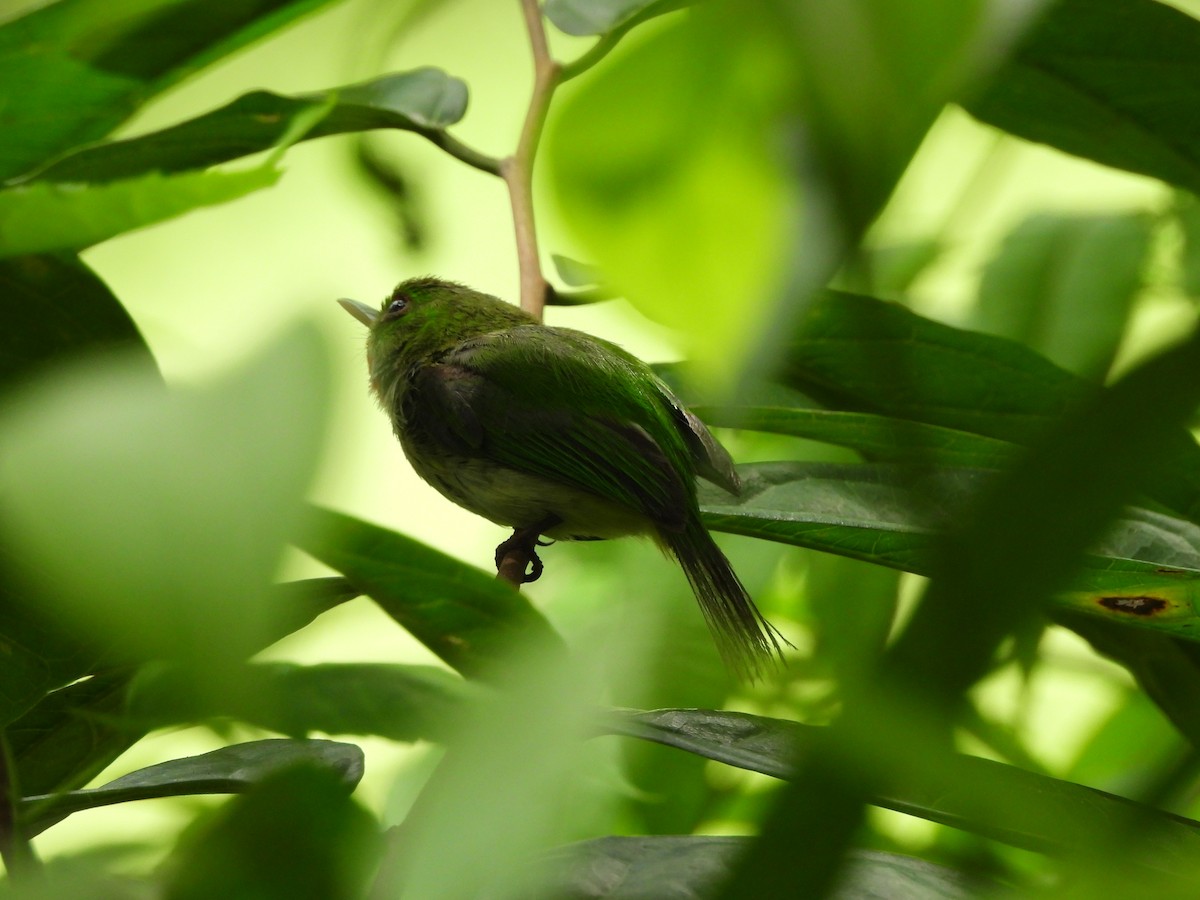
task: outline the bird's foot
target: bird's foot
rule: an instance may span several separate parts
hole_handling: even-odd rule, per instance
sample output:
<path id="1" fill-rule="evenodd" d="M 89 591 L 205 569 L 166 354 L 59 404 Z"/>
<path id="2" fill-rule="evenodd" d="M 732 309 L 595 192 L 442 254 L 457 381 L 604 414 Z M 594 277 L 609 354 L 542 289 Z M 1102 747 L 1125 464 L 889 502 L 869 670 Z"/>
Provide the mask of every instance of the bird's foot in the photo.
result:
<path id="1" fill-rule="evenodd" d="M 516 585 L 533 582 L 539 579 L 544 569 L 543 565 L 536 551 L 536 547 L 550 545 L 553 541 L 544 542 L 540 539 L 542 532 L 561 524 L 562 519 L 552 515 L 531 526 L 515 529 L 511 537 L 504 541 L 496 548 L 495 559 L 498 576 Z"/>

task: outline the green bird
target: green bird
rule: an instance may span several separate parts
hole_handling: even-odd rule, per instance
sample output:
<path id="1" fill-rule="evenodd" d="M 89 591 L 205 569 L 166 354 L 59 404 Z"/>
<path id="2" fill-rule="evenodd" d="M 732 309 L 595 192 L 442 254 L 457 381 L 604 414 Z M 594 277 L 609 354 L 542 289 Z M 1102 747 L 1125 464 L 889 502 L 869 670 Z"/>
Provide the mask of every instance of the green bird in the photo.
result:
<path id="1" fill-rule="evenodd" d="M 369 329 L 367 354 L 371 385 L 415 471 L 451 501 L 498 524 L 515 528 L 514 534 L 563 540 L 589 540 L 648 534 L 682 565 L 726 664 L 741 677 L 757 678 L 768 663 L 782 657 L 781 636 L 764 618 L 701 521 L 695 483 L 699 475 L 736 495 L 741 485 L 730 458 L 701 421 L 689 412 L 647 365 L 618 346 L 576 330 L 545 326 L 517 307 L 465 286 L 424 276 L 400 283 L 377 310 L 354 300 L 338 301 Z M 541 571 L 536 561 L 530 581 Z"/>

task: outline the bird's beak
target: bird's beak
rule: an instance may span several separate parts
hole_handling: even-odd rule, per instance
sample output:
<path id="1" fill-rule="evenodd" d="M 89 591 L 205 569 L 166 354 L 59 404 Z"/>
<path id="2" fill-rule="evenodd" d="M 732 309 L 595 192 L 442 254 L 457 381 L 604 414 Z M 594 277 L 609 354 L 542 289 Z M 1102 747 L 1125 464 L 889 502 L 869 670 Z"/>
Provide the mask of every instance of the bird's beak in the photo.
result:
<path id="1" fill-rule="evenodd" d="M 349 314 L 369 328 L 374 325 L 379 315 L 378 311 L 364 303 L 350 299 L 342 298 L 337 301 Z"/>

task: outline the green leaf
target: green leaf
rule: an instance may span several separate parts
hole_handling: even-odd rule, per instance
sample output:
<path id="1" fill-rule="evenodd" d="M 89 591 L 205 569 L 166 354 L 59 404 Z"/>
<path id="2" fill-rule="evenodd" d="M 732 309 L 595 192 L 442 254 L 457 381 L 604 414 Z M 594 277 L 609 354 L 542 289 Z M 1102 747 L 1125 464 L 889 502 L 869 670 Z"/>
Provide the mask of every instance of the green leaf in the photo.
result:
<path id="1" fill-rule="evenodd" d="M 737 499 L 707 484 L 699 488 L 705 523 L 709 528 L 812 548 L 923 575 L 937 574 L 939 545 L 974 504 L 1002 476 L 998 473 L 969 469 L 938 469 L 890 464 L 762 463 L 738 467 L 744 489 Z M 1067 587 L 1055 596 L 1063 611 L 1081 611 L 1124 624 L 1152 628 L 1200 641 L 1200 528 L 1190 522 L 1148 510 L 1129 508 L 1106 532 Z"/>
<path id="2" fill-rule="evenodd" d="M 546 872 L 543 888 L 548 896 L 578 900 L 640 900 L 652 897 L 699 898 L 713 896 L 713 890 L 728 878 L 737 860 L 749 845 L 751 838 L 719 836 L 669 835 L 641 837 L 605 837 L 569 845 L 549 855 L 543 865 Z M 835 896 L 839 900 L 875 900 L 879 898 L 921 898 L 925 900 L 971 900 L 986 886 L 982 880 L 921 859 L 875 851 L 856 851 L 850 854 Z M 796 865 L 804 865 L 805 855 L 799 854 Z"/>
<path id="3" fill-rule="evenodd" d="M 1182 193 L 1177 197 L 1175 213 L 1183 234 L 1183 242 L 1180 280 L 1182 289 L 1189 297 L 1200 298 L 1200 202 L 1194 196 Z"/>
<path id="4" fill-rule="evenodd" d="M 983 468 L 1000 468 L 1012 461 L 1019 448 L 1011 443 L 968 432 L 873 414 L 787 407 L 725 406 L 720 408 L 693 404 L 692 411 L 710 425 L 782 434 L 825 442 L 853 449 L 869 460 Z"/>
<path id="5" fill-rule="evenodd" d="M 814 299 L 792 334 L 780 379 L 787 385 L 809 394 L 832 408 L 864 411 L 958 429 L 1024 445 L 1091 394 L 1087 385 L 1030 349 L 1012 341 L 948 326 L 917 315 L 897 304 L 840 292 L 827 292 Z"/>
<path id="6" fill-rule="evenodd" d="M 207 0 L 58 0 L 0 26 L 0 83 L 23 86 L 21 91 L 8 91 L 0 115 L 0 130 L 6 137 L 0 148 L 0 179 L 16 176 L 72 148 L 104 137 L 153 95 L 236 50 L 326 5 L 332 0 L 247 0 L 237 3 L 212 3 Z"/>
<path id="7" fill-rule="evenodd" d="M 8 727 L 6 735 L 17 770 L 17 781 L 26 794 L 43 794 L 80 788 L 142 737 L 150 726 L 142 719 L 129 715 L 131 671 L 123 669 L 100 674 L 52 691 Z M 357 595 L 342 578 L 327 578 L 295 582 L 278 586 L 280 612 L 273 624 L 277 631 L 264 635 L 263 646 L 310 623 L 318 614 Z M 197 680 L 189 670 L 185 690 L 180 690 L 170 699 L 177 712 L 170 724 L 178 723 L 184 698 L 199 703 L 212 697 L 196 696 Z M 218 693 L 223 696 L 245 697 L 245 690 Z M 59 675 L 59 684 L 83 672 L 75 672 L 69 678 Z M 38 686 L 57 687 L 42 680 Z M 138 676 L 142 684 L 147 675 L 144 671 Z"/>
<path id="8" fill-rule="evenodd" d="M 97 144 L 79 149 L 20 179 L 21 183 L 40 181 L 61 183 L 100 182 L 128 179 L 154 171 L 169 173 L 208 167 L 277 146 L 293 120 L 299 113 L 328 101 L 333 104 L 328 114 L 303 136 L 302 140 L 374 129 L 395 129 L 431 133 L 459 121 L 467 109 L 467 84 L 435 68 L 425 67 L 315 94 L 287 96 L 265 91 L 251 92 L 218 109 L 169 128 L 134 138 Z"/>
<path id="9" fill-rule="evenodd" d="M 164 867 L 165 896 L 174 900 L 210 900 L 215 897 L 267 900 L 320 900 L 363 897 L 376 864 L 380 842 L 378 826 L 373 817 L 352 800 L 344 780 L 326 767 L 297 765 L 270 775 L 245 795 L 237 798 L 186 835 Z"/>
<path id="10" fill-rule="evenodd" d="M 316 508 L 312 510 L 312 529 L 295 542 L 301 549 L 345 576 L 360 591 L 368 595 L 393 618 L 443 660 L 469 678 L 485 676 L 522 639 L 558 642 L 551 625 L 515 590 L 483 572 L 402 535 L 336 512 Z"/>
<path id="11" fill-rule="evenodd" d="M 310 733 L 372 735 L 397 741 L 444 740 L 461 707 L 477 696 L 462 679 L 442 669 L 424 666 L 354 663 L 305 666 L 289 663 L 263 663 L 247 666 L 237 676 L 238 692 L 195 695 L 189 686 L 190 672 L 177 668 L 145 672 L 134 684 L 128 711 L 133 720 L 148 727 L 187 724 L 215 718 L 231 718 L 293 737 L 301 737 Z"/>
<path id="12" fill-rule="evenodd" d="M 0 333 L 0 390 L 13 386 L 47 364 L 90 352 L 120 349 L 144 352 L 149 358 L 149 351 L 132 319 L 103 281 L 77 257 L 63 254 L 20 257 L 0 260 L 0 295 L 4 296 L 5 326 Z"/>
<path id="13" fill-rule="evenodd" d="M 137 740 L 143 732 L 121 722 L 131 672 L 123 669 L 85 679 L 51 692 L 30 710 L 7 727 L 5 733 L 17 772 L 17 783 L 26 795 L 48 794 L 82 787 Z"/>
<path id="14" fill-rule="evenodd" d="M 1101 163 L 1158 178 L 1194 191 L 1200 190 L 1200 122 L 1195 113 L 1200 100 L 1200 22 L 1185 13 L 1153 0 L 1107 0 L 1101 14 L 1090 0 L 1063 0 L 1051 6 L 986 90 L 965 105 L 977 118 L 1017 135 Z"/>
<path id="15" fill-rule="evenodd" d="M 196 756 L 173 760 L 135 771 L 97 788 L 23 798 L 21 812 L 32 835 L 42 831 L 74 812 L 130 801 L 166 797 L 221 793 L 242 793 L 283 769 L 306 763 L 334 774 L 347 792 L 357 785 L 363 774 L 363 752 L 355 745 L 324 740 L 267 739 L 226 747 Z"/>
<path id="16" fill-rule="evenodd" d="M 604 281 L 603 274 L 597 267 L 588 264 L 559 254 L 552 254 L 551 258 L 558 276 L 563 283 L 571 287 L 586 287 L 599 284 Z"/>
<path id="17" fill-rule="evenodd" d="M 1101 381 L 1114 357 L 1141 286 L 1156 222 L 1148 215 L 1124 214 L 1083 216 L 1039 214 L 1025 220 L 1007 236 L 999 252 L 984 270 L 974 325 L 984 331 L 1023 342 L 1067 370 Z"/>
<path id="18" fill-rule="evenodd" d="M 827 292 L 814 299 L 792 333 L 779 380 L 835 409 L 876 413 L 966 431 L 1027 446 L 1070 410 L 1079 408 L 1095 393 L 1095 387 L 1066 372 L 1022 344 L 989 335 L 958 329 L 921 317 L 896 304 L 852 294 Z M 1143 490 L 1156 501 L 1193 520 L 1200 520 L 1200 446 L 1182 429 L 1169 442 L 1175 449 L 1170 458 L 1148 475 Z"/>
<path id="19" fill-rule="evenodd" d="M 1155 854 L 1142 864 L 1186 873 L 1192 870 L 1190 859 L 1200 847 L 1200 824 L 1108 793 L 981 758 L 954 753 L 939 761 L 938 769 L 909 767 L 880 795 L 871 797 L 871 803 L 932 821 L 992 837 L 1010 845 L 1045 853 L 1089 853 L 1103 836 L 1136 821 L 1156 835 Z M 825 729 L 789 721 L 727 711 L 670 709 L 645 712 L 621 711 L 609 725 L 617 733 L 652 741 L 777 778 L 790 779 L 796 771 L 795 760 Z M 902 756 L 895 754 L 891 764 L 898 764 Z"/>
<path id="20" fill-rule="evenodd" d="M 228 202 L 274 184 L 282 174 L 272 165 L 234 172 L 193 172 L 171 175 L 154 173 L 91 187 L 41 182 L 0 190 L 0 257 L 63 250 L 80 250 L 120 234 L 183 214 L 196 208 Z"/>
<path id="21" fill-rule="evenodd" d="M 321 441 L 327 381 L 323 346 L 314 331 L 294 330 L 255 359 L 207 387 L 169 392 L 142 367 L 96 360 L 27 387 L 0 414 L 0 482 L 5 500 L 0 526 L 30 603 L 53 611 L 60 628 L 111 647 L 117 659 L 176 658 L 214 674 L 279 636 L 278 621 L 295 622 L 286 598 L 270 594 L 270 582 L 284 545 L 301 513 L 300 499 L 315 466 Z"/>
<path id="22" fill-rule="evenodd" d="M 691 17 L 663 27 L 582 84 L 554 120 L 547 147 L 551 175 L 565 211 L 588 252 L 618 292 L 649 317 L 675 327 L 690 343 L 689 354 L 710 365 L 735 366 L 750 340 L 758 304 L 768 303 L 785 257 L 784 236 L 793 199 L 785 164 L 769 137 L 777 133 L 776 111 L 787 77 L 779 48 L 755 43 L 756 29 L 733 29 Z"/>
<path id="23" fill-rule="evenodd" d="M 567 34 L 576 36 L 601 35 L 626 25 L 636 17 L 639 21 L 690 5 L 690 0 L 546 0 L 543 6 L 543 13 L 557 28 Z"/>
<path id="24" fill-rule="evenodd" d="M 940 241 L 935 239 L 917 240 L 864 248 L 871 284 L 876 291 L 885 295 L 906 294 L 916 280 L 943 255 L 947 247 Z"/>

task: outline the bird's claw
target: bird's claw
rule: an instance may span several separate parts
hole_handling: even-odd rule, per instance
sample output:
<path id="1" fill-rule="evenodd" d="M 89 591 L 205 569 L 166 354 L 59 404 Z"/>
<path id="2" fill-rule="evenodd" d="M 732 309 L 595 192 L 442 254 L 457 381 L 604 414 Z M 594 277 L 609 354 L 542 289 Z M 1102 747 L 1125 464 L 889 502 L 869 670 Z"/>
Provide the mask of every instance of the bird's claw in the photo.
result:
<path id="1" fill-rule="evenodd" d="M 496 548 L 495 561 L 498 571 L 502 568 L 504 561 L 510 554 L 517 553 L 526 560 L 525 568 L 521 571 L 520 584 L 530 583 L 539 579 L 544 571 L 544 566 L 537 553 L 535 548 L 539 546 L 550 546 L 554 540 L 541 541 L 541 532 L 560 524 L 561 520 L 555 516 L 550 516 L 532 526 L 515 529 L 511 537 L 504 541 Z"/>

